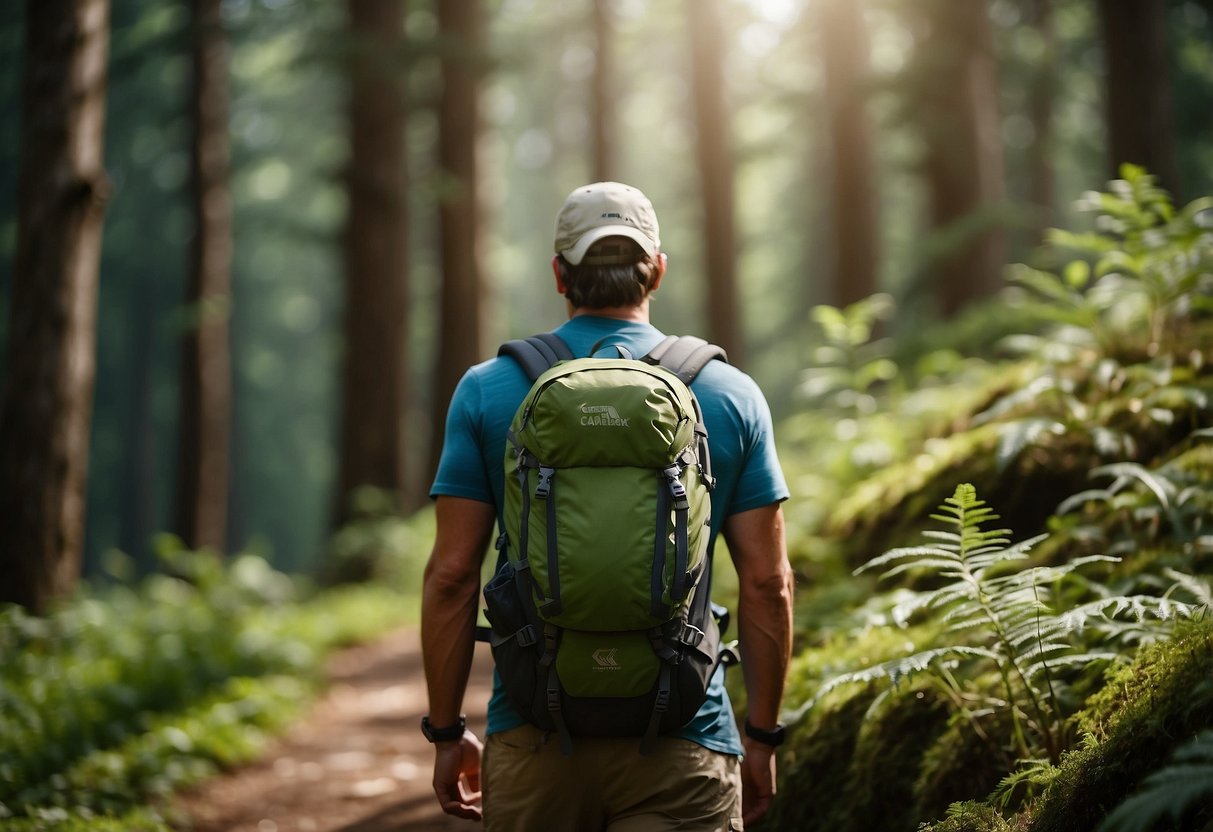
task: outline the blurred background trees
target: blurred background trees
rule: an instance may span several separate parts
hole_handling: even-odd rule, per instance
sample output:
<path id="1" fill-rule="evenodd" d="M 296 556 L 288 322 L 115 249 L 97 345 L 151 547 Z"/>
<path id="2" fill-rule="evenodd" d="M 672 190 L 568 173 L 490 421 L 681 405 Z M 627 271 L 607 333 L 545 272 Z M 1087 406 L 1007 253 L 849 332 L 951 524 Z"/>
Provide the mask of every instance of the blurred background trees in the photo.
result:
<path id="1" fill-rule="evenodd" d="M 321 558 L 334 523 L 349 519 L 359 485 L 381 490 L 400 508 L 423 501 L 449 395 L 467 365 L 490 357 L 501 339 L 551 328 L 565 313 L 548 271 L 554 211 L 574 185 L 607 175 L 642 187 L 657 206 L 671 269 L 653 308 L 658 327 L 717 338 L 763 384 L 779 417 L 798 407 L 794 393 L 814 340 L 808 308 L 888 291 L 901 310 L 886 332 L 893 340 L 960 313 L 1002 286 L 1001 264 L 1032 259 L 1043 225 L 1073 220 L 1070 197 L 1095 187 L 1123 160 L 1143 163 L 1182 196 L 1206 193 L 1213 184 L 1213 24 L 1208 3 L 1184 0 L 1121 3 L 1090 0 L 866 0 L 716 0 L 712 3 L 371 0 L 243 0 L 190 4 L 174 0 L 113 0 L 104 169 L 112 183 L 101 250 L 95 339 L 96 379 L 88 451 L 78 430 L 69 480 L 88 466 L 87 500 L 47 499 L 88 515 L 77 544 L 87 572 L 113 547 L 151 568 L 153 534 L 173 530 L 193 545 L 260 551 L 287 571 L 311 570 Z M 54 4 L 8 4 L 0 16 L 0 209 L 0 330 L 4 344 L 0 492 L 13 501 L 33 493 L 11 467 L 72 410 L 44 393 L 92 364 L 92 349 L 35 381 L 28 366 L 58 353 L 30 329 L 30 280 L 50 291 L 28 254 L 38 238 L 18 197 L 18 179 L 35 175 L 55 133 L 21 105 L 21 77 L 42 65 L 67 67 L 27 39 Z M 0 552 L 30 551 L 14 512 L 4 501 Z M 230 288 L 224 274 L 224 180 L 230 194 Z M 230 445 L 201 428 L 230 417 Z M 208 448 L 230 468 L 194 467 Z M 219 14 L 219 25 L 196 23 L 194 8 Z M 191 56 L 204 45 L 209 59 L 199 74 Z M 43 187 L 32 198 L 64 207 Z M 201 367 L 218 368 L 208 389 Z"/>
<path id="2" fill-rule="evenodd" d="M 348 64 L 350 80 L 348 105 L 349 159 L 346 170 L 347 211 L 344 232 L 344 339 L 336 501 L 337 524 L 350 520 L 355 490 L 366 485 L 390 493 L 398 505 L 406 493 L 405 427 L 410 376 L 408 331 L 409 285 L 407 202 L 408 178 L 405 145 L 407 114 L 405 75 L 408 66 L 403 3 L 378 0 L 348 0 Z"/>
<path id="3" fill-rule="evenodd" d="M 184 356 L 180 379 L 180 414 L 177 519 L 175 529 L 187 547 L 223 552 L 226 547 L 231 420 L 231 359 L 228 321 L 231 307 L 232 209 L 229 179 L 228 39 L 223 25 L 220 0 L 192 0 L 190 7 L 190 35 L 192 59 L 190 110 L 190 198 L 195 228 L 190 247 L 183 327 Z"/>
<path id="4" fill-rule="evenodd" d="M 79 573 L 85 524 L 85 495 L 95 362 L 94 348 L 98 270 L 104 212 L 109 190 L 104 163 L 109 6 L 107 0 L 62 0 L 26 4 L 24 45 L 26 53 L 19 107 L 21 130 L 15 240 L 10 296 L 3 401 L 0 405 L 0 551 L 7 555 L 0 586 L 0 601 L 15 602 L 40 612 L 48 601 L 71 590 Z"/>

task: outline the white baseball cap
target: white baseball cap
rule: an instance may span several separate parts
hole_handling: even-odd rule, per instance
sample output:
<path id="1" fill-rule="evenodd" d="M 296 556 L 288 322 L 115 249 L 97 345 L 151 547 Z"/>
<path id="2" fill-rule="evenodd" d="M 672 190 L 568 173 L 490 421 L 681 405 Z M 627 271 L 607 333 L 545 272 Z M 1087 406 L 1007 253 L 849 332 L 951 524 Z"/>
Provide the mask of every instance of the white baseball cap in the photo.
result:
<path id="1" fill-rule="evenodd" d="M 613 236 L 626 237 L 636 242 L 647 255 L 655 255 L 660 247 L 659 226 L 652 204 L 640 190 L 618 182 L 599 182 L 577 188 L 569 195 L 557 216 L 554 249 L 570 264 L 579 265 L 588 250 L 596 241 Z"/>

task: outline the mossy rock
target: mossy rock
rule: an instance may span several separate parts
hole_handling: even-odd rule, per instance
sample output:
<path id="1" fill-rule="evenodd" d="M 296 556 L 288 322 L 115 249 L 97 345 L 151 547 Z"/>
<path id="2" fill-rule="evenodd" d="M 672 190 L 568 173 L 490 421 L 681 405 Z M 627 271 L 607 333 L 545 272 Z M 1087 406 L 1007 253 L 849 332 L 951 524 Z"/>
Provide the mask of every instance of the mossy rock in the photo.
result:
<path id="1" fill-rule="evenodd" d="M 876 695 L 875 688 L 869 688 L 820 713 L 815 713 L 805 722 L 793 729 L 790 741 L 780 753 L 780 787 L 763 827 L 782 831 L 837 830 L 846 817 L 847 807 L 838 805 L 848 786 L 850 764 L 864 716 Z"/>
<path id="2" fill-rule="evenodd" d="M 1145 647 L 1133 663 L 1110 671 L 1106 687 L 1089 700 L 1087 708 L 1075 718 L 1086 739 L 1081 747 L 1063 756 L 1058 775 L 1031 811 L 1030 832 L 1082 832 L 1096 829 L 1101 820 L 1151 773 L 1166 763 L 1176 747 L 1199 731 L 1213 725 L 1213 622 L 1207 621 L 1184 626 L 1172 640 Z"/>
<path id="3" fill-rule="evenodd" d="M 1000 738 L 1011 736 L 1010 714 L 1004 709 L 973 717 L 973 722 L 958 713 L 953 715 L 947 728 L 924 754 L 914 789 L 913 803 L 915 816 L 921 818 L 943 818 L 952 804 L 986 797 L 1015 766 L 1014 754 L 1000 744 Z"/>
<path id="4" fill-rule="evenodd" d="M 863 724 L 851 764 L 844 802 L 847 806 L 846 821 L 833 828 L 855 832 L 878 830 L 885 832 L 914 832 L 920 819 L 910 810 L 925 751 L 933 746 L 948 725 L 950 706 L 927 682 L 892 693 Z"/>

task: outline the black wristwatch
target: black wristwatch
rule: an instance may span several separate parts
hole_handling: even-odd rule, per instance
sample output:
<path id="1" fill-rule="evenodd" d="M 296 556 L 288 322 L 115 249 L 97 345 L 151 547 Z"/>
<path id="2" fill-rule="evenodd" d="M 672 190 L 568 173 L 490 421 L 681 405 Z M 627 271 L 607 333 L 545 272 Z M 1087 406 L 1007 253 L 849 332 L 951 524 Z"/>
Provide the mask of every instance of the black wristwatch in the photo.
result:
<path id="1" fill-rule="evenodd" d="M 786 727 L 781 724 L 777 724 L 773 729 L 767 730 L 756 728 L 747 719 L 744 726 L 746 736 L 762 744 L 772 747 L 778 747 L 786 740 Z"/>
<path id="2" fill-rule="evenodd" d="M 461 739 L 465 731 L 466 725 L 466 715 L 461 714 L 457 724 L 447 727 L 437 728 L 432 725 L 428 715 L 421 718 L 421 730 L 426 739 L 431 743 L 447 742 Z"/>

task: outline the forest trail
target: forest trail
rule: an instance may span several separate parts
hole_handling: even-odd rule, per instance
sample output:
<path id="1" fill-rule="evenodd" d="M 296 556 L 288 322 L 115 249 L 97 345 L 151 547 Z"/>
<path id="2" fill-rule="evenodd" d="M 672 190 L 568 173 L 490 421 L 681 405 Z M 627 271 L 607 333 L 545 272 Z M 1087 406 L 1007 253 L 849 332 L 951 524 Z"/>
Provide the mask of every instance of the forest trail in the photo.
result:
<path id="1" fill-rule="evenodd" d="M 426 830 L 477 830 L 479 825 L 442 815 L 431 787 L 432 748 L 418 728 L 427 705 L 418 633 L 412 628 L 337 654 L 329 664 L 330 687 L 321 699 L 269 748 L 260 760 L 214 778 L 179 797 L 174 804 L 193 820 L 178 827 L 183 832 L 403 832 Z M 479 642 L 465 703 L 469 726 L 482 740 L 492 663 L 488 647 Z"/>

